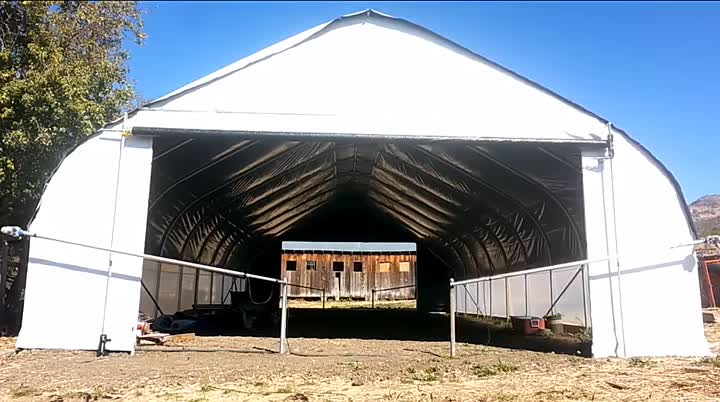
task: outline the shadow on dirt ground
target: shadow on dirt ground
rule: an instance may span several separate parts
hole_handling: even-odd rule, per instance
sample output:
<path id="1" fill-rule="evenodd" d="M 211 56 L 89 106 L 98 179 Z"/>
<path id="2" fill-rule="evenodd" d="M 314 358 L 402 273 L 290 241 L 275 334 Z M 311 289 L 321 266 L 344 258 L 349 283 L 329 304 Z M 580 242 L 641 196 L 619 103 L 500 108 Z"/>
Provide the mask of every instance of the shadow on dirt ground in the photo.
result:
<path id="1" fill-rule="evenodd" d="M 449 317 L 445 314 L 430 314 L 418 312 L 413 309 L 376 309 L 364 308 L 342 309 L 293 308 L 289 309 L 288 327 L 288 338 L 397 340 L 442 342 L 449 340 Z M 500 321 L 490 321 L 468 317 L 458 316 L 456 323 L 457 341 L 464 343 L 534 351 L 590 356 L 590 343 L 573 336 L 552 336 L 540 335 L 526 336 L 514 333 L 507 323 Z M 205 322 L 199 325 L 196 331 L 197 335 L 209 336 L 218 335 L 233 335 L 267 337 L 278 337 L 278 327 L 252 331 L 231 329 L 226 320 L 222 322 Z"/>

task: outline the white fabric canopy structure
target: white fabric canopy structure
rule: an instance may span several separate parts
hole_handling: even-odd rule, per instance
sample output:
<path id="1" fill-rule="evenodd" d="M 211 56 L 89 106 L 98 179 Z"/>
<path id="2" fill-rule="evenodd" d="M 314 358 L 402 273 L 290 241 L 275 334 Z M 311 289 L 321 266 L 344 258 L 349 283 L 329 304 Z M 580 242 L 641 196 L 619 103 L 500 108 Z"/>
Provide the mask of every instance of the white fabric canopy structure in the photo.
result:
<path id="1" fill-rule="evenodd" d="M 589 284 L 594 356 L 707 355 L 701 318 L 698 282 L 692 247 L 667 249 L 694 240 L 695 234 L 680 189 L 670 173 L 646 149 L 601 118 L 542 87 L 417 25 L 372 11 L 362 11 L 310 29 L 237 62 L 138 109 L 123 120 L 109 125 L 69 153 L 50 180 L 30 230 L 58 238 L 212 265 L 275 275 L 281 240 L 417 241 L 419 264 L 419 304 L 430 309 L 446 303 L 448 278 L 463 279 L 611 255 L 633 255 L 589 266 Z M 133 351 L 143 263 L 137 258 L 87 250 L 36 239 L 31 244 L 23 324 L 17 346 L 23 348 L 96 349 L 100 333 L 108 334 L 110 350 Z M 673 317 L 673 326 L 656 329 L 668 317 Z M 70 326 L 62 324 L 83 316 L 83 322 Z"/>

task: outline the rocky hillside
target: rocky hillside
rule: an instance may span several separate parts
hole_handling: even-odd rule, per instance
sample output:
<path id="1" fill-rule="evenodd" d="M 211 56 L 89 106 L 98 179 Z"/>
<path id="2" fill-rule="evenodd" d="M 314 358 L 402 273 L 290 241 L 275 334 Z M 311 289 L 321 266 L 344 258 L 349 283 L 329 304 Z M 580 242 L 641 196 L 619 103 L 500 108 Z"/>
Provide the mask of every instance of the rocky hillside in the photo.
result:
<path id="1" fill-rule="evenodd" d="M 689 205 L 692 216 L 699 234 L 701 235 L 720 234 L 720 195 L 705 195 Z"/>

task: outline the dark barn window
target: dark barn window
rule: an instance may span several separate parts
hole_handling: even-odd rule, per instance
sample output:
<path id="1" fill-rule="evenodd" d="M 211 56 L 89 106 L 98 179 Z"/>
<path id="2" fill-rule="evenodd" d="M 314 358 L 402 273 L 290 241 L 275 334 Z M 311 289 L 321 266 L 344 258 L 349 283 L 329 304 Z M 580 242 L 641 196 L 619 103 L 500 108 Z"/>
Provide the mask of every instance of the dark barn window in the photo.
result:
<path id="1" fill-rule="evenodd" d="M 344 262 L 342 261 L 333 261 L 332 266 L 334 272 L 343 272 L 344 270 Z"/>
<path id="2" fill-rule="evenodd" d="M 286 271 L 296 271 L 297 266 L 297 262 L 293 260 L 288 260 L 286 263 Z"/>
<path id="3" fill-rule="evenodd" d="M 354 261 L 353 264 L 353 271 L 356 272 L 363 272 L 363 265 L 362 261 Z"/>
<path id="4" fill-rule="evenodd" d="M 316 261 L 307 261 L 306 264 L 306 270 L 309 271 L 316 271 L 316 266 L 317 268 Z"/>

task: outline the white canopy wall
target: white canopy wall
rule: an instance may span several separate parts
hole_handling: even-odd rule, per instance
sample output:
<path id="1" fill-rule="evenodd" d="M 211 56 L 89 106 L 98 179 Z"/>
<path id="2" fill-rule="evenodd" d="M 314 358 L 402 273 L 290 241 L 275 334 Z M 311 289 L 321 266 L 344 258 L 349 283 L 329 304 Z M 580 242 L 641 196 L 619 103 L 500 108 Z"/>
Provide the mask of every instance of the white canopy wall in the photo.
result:
<path id="1" fill-rule="evenodd" d="M 318 26 L 220 70 L 133 112 L 126 122 L 112 124 L 70 153 L 51 179 L 30 229 L 49 236 L 143 253 L 152 163 L 152 134 L 188 133 L 199 137 L 217 135 L 287 136 L 317 140 L 326 136 L 354 138 L 397 139 L 574 144 L 583 147 L 582 170 L 587 258 L 619 253 L 621 258 L 590 266 L 590 290 L 594 356 L 677 355 L 704 355 L 709 352 L 703 335 L 696 267 L 691 247 L 659 252 L 670 246 L 689 242 L 695 237 L 681 193 L 670 174 L 648 151 L 600 118 L 541 87 L 441 37 L 411 23 L 368 10 Z M 108 281 L 109 255 L 34 239 L 31 244 L 23 324 L 17 346 L 23 348 L 96 349 L 101 331 L 109 335 L 109 350 L 132 351 L 143 261 L 114 256 Z M 666 317 L 674 317 L 671 328 L 655 328 Z M 603 151 L 612 132 L 613 159 Z M 122 130 L 136 133 L 123 141 Z M 72 317 L 85 317 L 79 324 Z"/>

